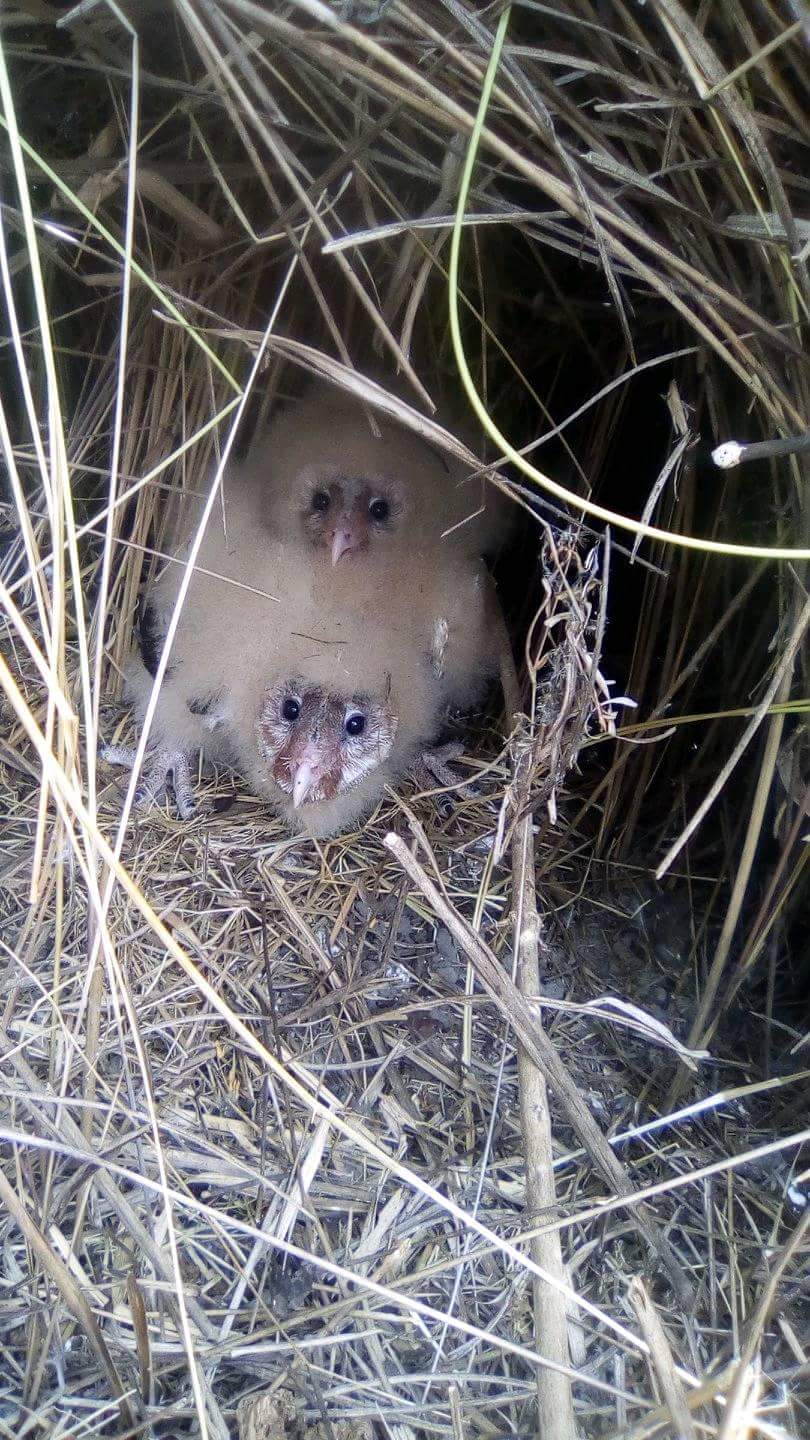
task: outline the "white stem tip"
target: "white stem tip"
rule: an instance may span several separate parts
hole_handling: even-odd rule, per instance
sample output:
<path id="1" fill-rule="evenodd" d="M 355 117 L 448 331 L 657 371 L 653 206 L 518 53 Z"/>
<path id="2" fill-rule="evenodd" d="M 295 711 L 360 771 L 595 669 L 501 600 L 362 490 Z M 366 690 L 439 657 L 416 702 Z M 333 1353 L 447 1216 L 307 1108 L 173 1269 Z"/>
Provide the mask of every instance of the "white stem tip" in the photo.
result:
<path id="1" fill-rule="evenodd" d="M 727 441 L 715 448 L 712 452 L 712 460 L 718 468 L 728 469 L 736 467 L 740 462 L 745 447 L 734 441 Z"/>

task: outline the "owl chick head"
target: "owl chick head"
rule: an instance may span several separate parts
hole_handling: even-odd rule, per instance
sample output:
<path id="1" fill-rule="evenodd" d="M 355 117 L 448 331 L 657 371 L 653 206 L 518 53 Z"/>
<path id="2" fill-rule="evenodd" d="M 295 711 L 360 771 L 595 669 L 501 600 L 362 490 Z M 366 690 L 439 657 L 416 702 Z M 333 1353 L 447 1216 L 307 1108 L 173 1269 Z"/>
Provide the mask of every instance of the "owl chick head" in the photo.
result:
<path id="1" fill-rule="evenodd" d="M 399 722 L 387 696 L 375 698 L 362 694 L 343 694 L 299 677 L 284 680 L 265 689 L 257 722 L 258 749 L 274 780 L 296 810 L 307 805 L 329 801 L 353 789 L 389 758 Z"/>
<path id="2" fill-rule="evenodd" d="M 336 462 L 305 465 L 296 477 L 294 485 L 298 512 L 304 535 L 312 544 L 328 551 L 335 566 L 343 556 L 355 555 L 380 544 L 400 530 L 406 515 L 406 488 L 392 475 L 362 473 Z"/>

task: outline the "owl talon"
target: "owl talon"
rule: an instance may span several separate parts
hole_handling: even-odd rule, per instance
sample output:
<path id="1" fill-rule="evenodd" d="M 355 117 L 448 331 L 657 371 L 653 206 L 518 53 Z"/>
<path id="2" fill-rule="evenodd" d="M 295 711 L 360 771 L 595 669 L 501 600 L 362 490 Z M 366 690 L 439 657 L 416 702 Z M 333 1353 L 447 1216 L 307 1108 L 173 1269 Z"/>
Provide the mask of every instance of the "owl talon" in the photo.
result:
<path id="1" fill-rule="evenodd" d="M 185 753 L 164 747 L 154 754 L 136 789 L 135 802 L 139 809 L 147 809 L 160 801 L 167 791 L 170 775 L 178 814 L 182 820 L 187 821 L 193 817 L 197 809 L 188 757 Z M 132 770 L 137 752 L 134 747 L 111 745 L 100 748 L 100 754 L 107 763 Z"/>
<path id="2" fill-rule="evenodd" d="M 184 753 L 178 752 L 171 755 L 171 766 L 173 787 L 176 806 L 181 819 L 186 821 L 192 818 L 197 812 L 197 804 L 193 786 L 188 758 Z"/>
<path id="3" fill-rule="evenodd" d="M 139 788 L 138 804 L 142 809 L 160 800 L 167 790 L 170 776 L 178 816 L 185 821 L 191 819 L 197 810 L 188 757 L 183 751 L 161 748 L 154 756 Z"/>
<path id="4" fill-rule="evenodd" d="M 99 747 L 99 756 L 103 761 L 112 766 L 133 769 L 136 753 L 135 747 L 112 744 L 104 744 Z"/>
<path id="5" fill-rule="evenodd" d="M 460 776 L 450 768 L 450 762 L 458 759 L 464 754 L 464 745 L 457 741 L 453 741 L 440 746 L 423 751 L 414 767 L 417 781 L 423 788 L 432 788 L 437 784 L 443 787 L 454 787 L 459 785 Z"/>

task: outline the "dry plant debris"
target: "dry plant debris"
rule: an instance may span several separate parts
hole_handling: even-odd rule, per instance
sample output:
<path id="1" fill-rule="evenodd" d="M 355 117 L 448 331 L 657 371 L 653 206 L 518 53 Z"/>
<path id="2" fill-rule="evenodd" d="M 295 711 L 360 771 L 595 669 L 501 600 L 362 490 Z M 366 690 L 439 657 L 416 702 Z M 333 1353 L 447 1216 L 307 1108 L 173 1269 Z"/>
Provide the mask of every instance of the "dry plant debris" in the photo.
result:
<path id="1" fill-rule="evenodd" d="M 0 848 L 0 1436 L 118 1435 L 253 1440 L 532 1436 L 551 1393 L 566 1397 L 542 1436 L 797 1438 L 810 1430 L 807 1121 L 807 643 L 808 453 L 780 445 L 736 472 L 706 468 L 717 444 L 779 442 L 808 432 L 808 18 L 799 0 L 514 3 L 490 93 L 486 86 L 500 14 L 459 0 L 292 0 L 286 7 L 235 0 L 65 5 L 9 0 L 0 13 L 2 369 Z M 496 706 L 466 723 L 458 787 L 388 798 L 366 828 L 320 846 L 289 837 L 229 775 L 204 773 L 205 817 L 184 825 L 167 808 L 121 823 L 122 781 L 98 759 L 99 743 L 128 736 L 119 683 L 141 581 L 162 553 L 178 488 L 204 488 L 261 356 L 244 421 L 255 423 L 310 370 L 333 376 L 401 368 L 417 408 L 455 373 L 448 333 L 447 258 L 455 219 L 462 221 L 459 309 L 465 354 L 494 421 L 565 492 L 668 533 L 754 551 L 753 559 L 692 550 L 626 533 L 487 457 L 527 518 L 523 550 L 501 578 L 520 665 L 519 719 L 506 745 Z M 538 1138 L 529 1039 L 541 1031 L 628 1186 L 598 1169 L 552 1085 L 547 1205 L 536 1214 Z M 468 955 L 477 942 L 519 981 L 521 1020 L 479 987 Z M 567 1318 L 565 1384 L 553 1392 L 538 1317 L 552 1292 Z M 487 102 L 465 215 L 456 218 L 460 179 L 481 97 Z M 424 866 L 441 904 L 432 904 L 384 838 L 393 831 Z M 536 1243 L 557 1238 L 565 1268 L 547 1284 Z M 539 996 L 520 964 L 528 896 Z M 699 812 L 702 820 L 663 882 L 654 871 Z M 665 1242 L 671 1265 L 655 1268 L 648 1234 Z"/>

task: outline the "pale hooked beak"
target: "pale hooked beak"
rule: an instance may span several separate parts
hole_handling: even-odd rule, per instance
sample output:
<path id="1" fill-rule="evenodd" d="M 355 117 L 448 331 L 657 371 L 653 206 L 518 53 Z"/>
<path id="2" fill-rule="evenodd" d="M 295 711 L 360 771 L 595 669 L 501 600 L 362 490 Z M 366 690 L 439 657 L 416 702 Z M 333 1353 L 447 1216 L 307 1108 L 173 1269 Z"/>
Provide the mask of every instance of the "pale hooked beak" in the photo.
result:
<path id="1" fill-rule="evenodd" d="M 356 536 L 348 525 L 340 524 L 336 529 L 333 536 L 331 548 L 331 559 L 334 568 L 342 556 L 357 549 L 358 543 Z"/>
<path id="2" fill-rule="evenodd" d="M 295 771 L 292 792 L 292 802 L 294 808 L 299 808 L 307 799 L 322 778 L 323 772 L 323 765 L 322 760 L 315 746 L 310 744 L 306 748 Z"/>

